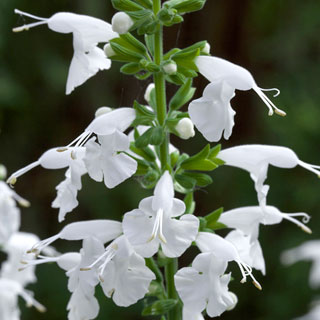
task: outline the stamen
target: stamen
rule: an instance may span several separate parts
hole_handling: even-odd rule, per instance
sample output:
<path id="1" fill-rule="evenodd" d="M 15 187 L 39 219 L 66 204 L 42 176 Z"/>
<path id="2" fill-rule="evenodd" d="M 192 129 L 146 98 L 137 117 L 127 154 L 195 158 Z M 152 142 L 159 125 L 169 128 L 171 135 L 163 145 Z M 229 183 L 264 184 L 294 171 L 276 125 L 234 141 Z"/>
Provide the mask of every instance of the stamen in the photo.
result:
<path id="1" fill-rule="evenodd" d="M 40 165 L 40 162 L 38 161 L 36 161 L 32 163 L 21 169 L 20 169 L 14 173 L 7 179 L 7 183 L 11 186 L 13 186 L 16 182 L 18 177 L 19 177 L 25 173 L 29 171 L 39 165 Z"/>
<path id="2" fill-rule="evenodd" d="M 262 91 L 267 91 L 265 92 L 272 91 L 276 91 L 276 92 L 273 96 L 273 97 L 277 97 L 280 93 L 280 90 L 277 88 L 266 88 L 268 89 L 264 88 L 260 88 L 260 87 L 258 88 Z"/>
<path id="3" fill-rule="evenodd" d="M 25 266 L 18 269 L 18 271 L 22 271 L 31 266 L 39 265 L 41 264 L 53 262 L 57 262 L 59 259 L 59 257 L 54 257 L 38 256 L 39 259 L 34 260 L 30 260 L 26 261 L 25 260 L 21 260 L 20 263 L 25 265 Z"/>
<path id="4" fill-rule="evenodd" d="M 49 19 L 41 17 L 30 14 L 22 11 L 18 9 L 16 9 L 15 8 L 14 13 L 19 14 L 23 16 L 26 16 L 32 18 L 36 20 L 46 21 Z"/>
<path id="5" fill-rule="evenodd" d="M 236 260 L 236 262 L 238 265 L 240 269 L 241 273 L 243 277 L 240 282 L 245 284 L 247 276 L 250 276 L 252 280 L 252 282 L 257 289 L 262 290 L 262 288 L 260 284 L 255 278 L 252 273 L 252 269 L 250 266 L 239 260 Z"/>
<path id="6" fill-rule="evenodd" d="M 273 108 L 275 113 L 281 116 L 286 116 L 286 113 L 282 110 L 276 107 L 273 103 L 262 91 L 262 89 L 256 86 L 254 86 L 253 89 L 259 96 L 267 106 L 269 110 L 269 111 L 268 115 L 271 116 L 273 115 Z"/>
<path id="7" fill-rule="evenodd" d="M 47 24 L 47 21 L 41 21 L 37 22 L 29 24 L 14 28 L 11 30 L 14 32 L 28 31 L 31 28 L 35 27 L 39 25 Z"/>
<path id="8" fill-rule="evenodd" d="M 288 220 L 292 222 L 302 229 L 305 232 L 309 234 L 312 234 L 312 230 L 304 224 L 298 220 L 294 218 L 292 218 L 292 214 L 282 214 L 283 218 Z"/>
<path id="9" fill-rule="evenodd" d="M 48 246 L 56 240 L 59 239 L 60 235 L 61 234 L 56 234 L 58 235 L 55 235 L 39 242 L 34 245 L 31 249 L 26 252 L 29 253 L 33 253 L 37 255 L 39 255 L 39 254 L 44 248 Z"/>
<path id="10" fill-rule="evenodd" d="M 151 242 L 159 233 L 159 238 L 163 243 L 167 243 L 162 231 L 163 217 L 163 209 L 159 209 L 157 212 L 153 228 L 151 236 L 147 242 L 147 243 Z"/>
<path id="11" fill-rule="evenodd" d="M 26 301 L 27 307 L 29 307 L 33 306 L 40 312 L 46 312 L 46 308 L 36 300 L 33 298 L 32 294 L 31 294 L 26 290 L 22 289 L 21 292 L 19 292 L 22 298 Z"/>
<path id="12" fill-rule="evenodd" d="M 302 167 L 314 173 L 320 178 L 320 171 L 316 169 L 320 169 L 320 166 L 312 165 L 307 163 L 300 160 L 298 160 L 298 164 Z"/>

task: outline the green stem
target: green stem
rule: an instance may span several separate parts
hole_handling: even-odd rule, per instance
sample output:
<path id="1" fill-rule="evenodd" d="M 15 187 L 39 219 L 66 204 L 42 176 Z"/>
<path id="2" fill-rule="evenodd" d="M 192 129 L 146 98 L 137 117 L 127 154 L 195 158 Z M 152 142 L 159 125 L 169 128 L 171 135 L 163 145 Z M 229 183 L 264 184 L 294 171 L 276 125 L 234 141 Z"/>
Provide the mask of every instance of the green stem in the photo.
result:
<path id="1" fill-rule="evenodd" d="M 170 259 L 170 261 L 165 267 L 165 275 L 168 299 L 172 299 L 179 300 L 179 298 L 175 287 L 174 280 L 174 276 L 177 271 L 178 267 L 178 259 L 176 258 L 172 258 L 174 259 Z M 179 303 L 175 306 L 175 307 L 168 312 L 168 320 L 180 320 L 181 318 L 181 311 Z"/>
<path id="2" fill-rule="evenodd" d="M 167 113 L 166 96 L 165 79 L 164 75 L 162 71 L 154 74 L 155 94 L 156 94 L 157 118 L 160 125 L 164 127 Z M 154 62 L 160 66 L 162 62 L 163 56 L 163 28 L 160 24 L 157 31 L 154 35 Z M 170 168 L 169 161 L 169 154 L 168 150 L 169 142 L 169 136 L 166 132 L 166 136 L 160 147 L 160 159 L 162 171 Z M 155 16 L 160 11 L 161 5 L 161 0 L 153 0 L 153 7 Z"/>

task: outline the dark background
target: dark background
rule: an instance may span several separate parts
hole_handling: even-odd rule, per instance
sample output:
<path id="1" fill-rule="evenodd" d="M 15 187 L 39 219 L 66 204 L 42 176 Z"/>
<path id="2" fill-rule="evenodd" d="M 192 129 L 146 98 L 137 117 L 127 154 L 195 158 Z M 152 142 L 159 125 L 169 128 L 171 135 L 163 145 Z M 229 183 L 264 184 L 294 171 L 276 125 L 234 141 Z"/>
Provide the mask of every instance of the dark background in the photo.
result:
<path id="1" fill-rule="evenodd" d="M 299 157 L 307 162 L 320 164 L 319 144 L 320 94 L 319 86 L 320 60 L 320 1 L 300 0 L 208 0 L 203 11 L 186 15 L 184 24 L 165 33 L 165 48 L 184 47 L 200 40 L 208 40 L 211 45 L 211 53 L 239 64 L 249 69 L 260 87 L 279 87 L 281 96 L 271 99 L 287 113 L 287 117 L 268 117 L 266 107 L 254 92 L 238 92 L 231 105 L 237 112 L 233 134 L 228 142 L 222 141 L 223 147 L 247 143 L 277 144 L 293 148 Z M 67 11 L 95 16 L 110 22 L 114 11 L 109 0 L 54 0 L 48 1 L 0 0 L 0 160 L 11 172 L 35 160 L 46 150 L 52 147 L 67 144 L 85 128 L 93 117 L 96 108 L 106 105 L 111 107 L 130 106 L 134 99 L 142 99 L 147 82 L 140 84 L 136 79 L 118 74 L 120 64 L 114 63 L 111 69 L 98 74 L 68 96 L 64 95 L 67 73 L 73 52 L 71 35 L 56 33 L 43 26 L 15 35 L 10 29 L 25 22 L 12 12 L 15 8 L 48 18 L 56 12 Z M 239 303 L 234 311 L 223 313 L 222 319 L 253 319 L 258 320 L 291 319 L 306 312 L 310 301 L 318 292 L 308 289 L 309 263 L 299 263 L 290 267 L 281 266 L 279 258 L 280 253 L 307 240 L 320 237 L 319 198 L 320 182 L 315 175 L 300 168 L 289 170 L 270 168 L 267 182 L 272 186 L 267 201 L 284 212 L 306 212 L 312 215 L 311 226 L 313 233 L 311 237 L 286 220 L 280 225 L 261 227 L 261 242 L 267 265 L 267 276 L 255 272 L 264 289 L 261 293 L 249 283 L 240 285 L 240 272 L 233 266 L 235 280 L 229 288 L 238 295 Z M 78 197 L 80 205 L 60 226 L 57 220 L 57 211 L 49 206 L 55 197 L 55 186 L 63 179 L 64 171 L 53 171 L 37 168 L 20 179 L 16 187 L 18 193 L 31 201 L 32 207 L 22 211 L 22 230 L 38 234 L 40 238 L 45 238 L 58 232 L 65 224 L 73 221 L 100 218 L 120 219 L 124 213 L 135 208 L 141 199 L 150 194 L 150 190 L 140 190 L 137 181 L 131 180 L 111 190 L 85 177 Z M 221 206 L 226 210 L 245 205 L 256 205 L 256 194 L 248 174 L 239 170 L 225 167 L 212 172 L 214 183 L 208 190 L 196 192 L 197 215 L 203 215 Z M 55 264 L 38 267 L 38 283 L 30 287 L 41 302 L 47 306 L 48 312 L 43 315 L 32 309 L 23 309 L 22 319 L 66 319 L 66 307 L 70 294 L 66 289 L 67 277 Z M 103 296 L 101 289 L 97 287 L 101 310 L 97 319 L 140 319 L 141 305 L 128 308 L 119 308 Z M 185 152 L 196 153 L 205 145 L 205 141 L 199 134 L 195 139 L 185 141 L 175 138 L 173 142 Z M 62 252 L 72 250 L 77 244 L 60 241 L 55 246 Z M 197 97 L 201 96 L 206 80 L 200 77 L 197 81 Z M 174 92 L 172 86 L 167 92 Z"/>

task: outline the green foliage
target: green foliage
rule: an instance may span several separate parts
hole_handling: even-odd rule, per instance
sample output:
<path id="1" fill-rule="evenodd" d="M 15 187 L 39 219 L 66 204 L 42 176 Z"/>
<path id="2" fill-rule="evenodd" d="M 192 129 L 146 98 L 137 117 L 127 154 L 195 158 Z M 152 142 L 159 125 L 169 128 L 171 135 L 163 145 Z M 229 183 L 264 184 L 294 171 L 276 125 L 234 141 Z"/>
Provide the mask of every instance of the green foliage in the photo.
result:
<path id="1" fill-rule="evenodd" d="M 179 109 L 184 105 L 191 100 L 195 92 L 195 88 L 192 87 L 192 80 L 190 77 L 177 91 L 173 97 L 171 99 L 169 103 L 169 109 L 170 111 Z"/>
<path id="2" fill-rule="evenodd" d="M 169 311 L 174 307 L 177 305 L 178 301 L 174 299 L 165 299 L 163 300 L 157 301 L 148 306 L 144 308 L 142 312 L 142 316 L 154 316 L 166 314 Z"/>

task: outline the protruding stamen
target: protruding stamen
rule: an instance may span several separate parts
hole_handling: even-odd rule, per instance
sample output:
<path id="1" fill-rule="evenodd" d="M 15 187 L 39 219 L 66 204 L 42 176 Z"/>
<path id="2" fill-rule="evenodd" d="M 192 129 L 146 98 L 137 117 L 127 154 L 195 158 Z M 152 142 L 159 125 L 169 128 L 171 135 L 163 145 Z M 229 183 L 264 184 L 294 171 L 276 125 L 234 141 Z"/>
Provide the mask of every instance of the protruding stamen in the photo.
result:
<path id="1" fill-rule="evenodd" d="M 273 115 L 273 112 L 281 116 L 286 116 L 286 113 L 282 110 L 276 107 L 273 103 L 262 91 L 262 90 L 267 91 L 269 90 L 263 89 L 262 89 L 256 86 L 257 87 L 253 87 L 253 89 L 259 96 L 267 106 L 269 110 L 269 111 L 268 115 L 271 116 Z M 273 110 L 274 108 L 274 112 Z"/>
<path id="2" fill-rule="evenodd" d="M 255 287 L 259 289 L 260 290 L 262 290 L 262 288 L 260 284 L 255 278 L 252 273 L 252 269 L 250 266 L 239 260 L 235 262 L 239 265 L 240 270 L 243 277 L 240 282 L 245 284 L 247 276 L 250 276 Z"/>
<path id="3" fill-rule="evenodd" d="M 41 17 L 30 14 L 22 11 L 18 9 L 14 9 L 14 13 L 19 14 L 23 16 L 26 16 L 36 20 L 46 21 L 49 19 Z"/>
<path id="4" fill-rule="evenodd" d="M 298 163 L 300 166 L 314 173 L 320 178 L 320 170 L 316 170 L 319 169 L 320 169 L 320 166 L 312 165 L 307 163 L 300 160 L 299 159 Z"/>
<path id="5" fill-rule="evenodd" d="M 56 234 L 58 235 L 55 235 L 39 242 L 34 245 L 31 249 L 26 252 L 29 253 L 34 253 L 35 255 L 39 255 L 39 254 L 44 248 L 48 246 L 56 240 L 59 239 L 60 235 L 61 234 Z"/>
<path id="6" fill-rule="evenodd" d="M 19 292 L 21 296 L 26 302 L 27 307 L 29 307 L 33 306 L 40 312 L 46 312 L 46 308 L 36 300 L 33 298 L 32 294 L 31 294 L 26 290 L 22 289 L 21 292 Z"/>
<path id="7" fill-rule="evenodd" d="M 39 259 L 33 260 L 21 260 L 20 263 L 25 265 L 25 266 L 18 269 L 18 271 L 22 271 L 31 266 L 39 265 L 41 264 L 53 262 L 57 262 L 59 259 L 59 257 L 52 257 L 42 256 L 38 256 Z"/>
<path id="8" fill-rule="evenodd" d="M 283 218 L 292 222 L 302 229 L 305 232 L 309 234 L 312 234 L 312 230 L 304 224 L 298 220 L 292 217 L 294 215 L 298 216 L 297 215 L 299 214 L 283 214 L 282 216 Z"/>
<path id="9" fill-rule="evenodd" d="M 270 92 L 268 91 L 276 91 L 276 92 L 273 96 L 273 97 L 277 97 L 280 93 L 280 90 L 277 88 L 260 88 L 260 87 L 258 88 L 262 91 Z"/>
<path id="10" fill-rule="evenodd" d="M 38 25 L 42 25 L 47 23 L 47 21 L 41 21 L 37 22 L 25 25 L 18 27 L 13 28 L 12 31 L 15 32 L 27 31 L 31 28 L 38 26 Z"/>
<path id="11" fill-rule="evenodd" d="M 7 183 L 11 186 L 13 186 L 16 182 L 18 177 L 19 177 L 25 173 L 29 171 L 35 167 L 41 164 L 40 163 L 39 161 L 36 161 L 32 163 L 21 169 L 20 169 L 14 173 L 7 179 Z"/>

